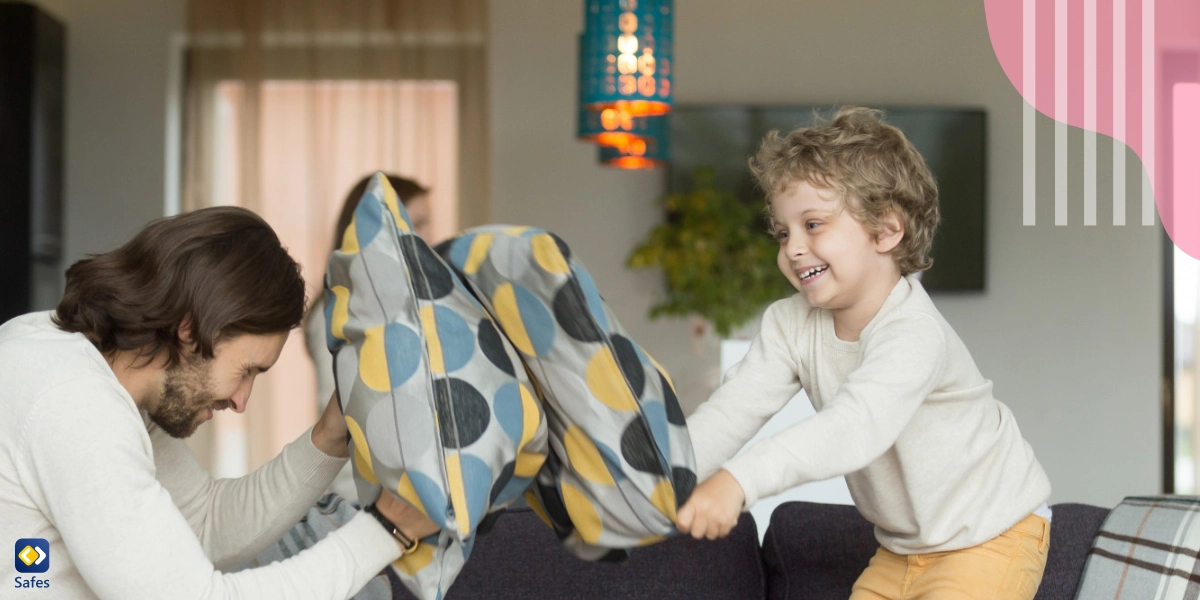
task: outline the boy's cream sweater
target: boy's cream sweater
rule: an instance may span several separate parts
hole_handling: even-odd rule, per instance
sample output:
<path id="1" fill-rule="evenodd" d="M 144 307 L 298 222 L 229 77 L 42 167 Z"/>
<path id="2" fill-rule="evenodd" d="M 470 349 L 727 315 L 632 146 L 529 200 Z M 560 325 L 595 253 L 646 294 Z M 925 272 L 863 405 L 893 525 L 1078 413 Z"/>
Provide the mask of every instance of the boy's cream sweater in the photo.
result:
<path id="1" fill-rule="evenodd" d="M 721 387 L 688 420 L 701 481 L 723 466 L 745 490 L 747 510 L 759 499 L 805 483 L 844 475 L 859 512 L 876 526 L 876 537 L 885 548 L 900 554 L 928 553 L 975 546 L 1001 534 L 1048 500 L 1051 485 L 1028 443 L 1022 437 L 1010 409 L 992 396 L 992 383 L 980 374 L 965 346 L 937 310 L 917 279 L 902 277 L 855 343 L 836 338 L 830 311 L 810 307 L 800 294 L 770 305 L 747 357 L 730 371 Z M 733 457 L 740 448 L 803 387 L 818 413 Z"/>

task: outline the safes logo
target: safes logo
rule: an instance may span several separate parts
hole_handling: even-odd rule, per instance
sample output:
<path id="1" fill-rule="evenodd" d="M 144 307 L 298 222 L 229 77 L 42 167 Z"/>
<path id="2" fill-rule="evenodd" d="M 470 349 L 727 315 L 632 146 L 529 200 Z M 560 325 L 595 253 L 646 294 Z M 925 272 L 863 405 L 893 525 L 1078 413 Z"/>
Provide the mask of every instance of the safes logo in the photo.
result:
<path id="1" fill-rule="evenodd" d="M 48 571 L 50 564 L 50 552 L 47 540 L 40 538 L 24 538 L 16 540 L 15 549 L 15 567 L 18 573 L 44 573 Z"/>

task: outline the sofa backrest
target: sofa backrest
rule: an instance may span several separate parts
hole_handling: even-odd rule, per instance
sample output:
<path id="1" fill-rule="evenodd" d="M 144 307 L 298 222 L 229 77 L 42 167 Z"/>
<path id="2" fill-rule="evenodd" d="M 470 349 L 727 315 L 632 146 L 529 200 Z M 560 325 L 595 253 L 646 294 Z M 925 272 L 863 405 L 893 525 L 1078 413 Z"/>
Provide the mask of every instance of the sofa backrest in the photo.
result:
<path id="1" fill-rule="evenodd" d="M 569 598 L 576 600 L 643 598 L 696 598 L 764 600 L 766 584 L 762 566 L 756 525 L 749 514 L 742 515 L 736 528 L 727 537 L 717 541 L 699 541 L 682 536 L 634 550 L 627 561 L 620 563 L 597 563 L 587 562 L 567 553 L 552 531 L 529 508 L 514 508 L 503 514 L 488 534 L 479 537 L 461 573 L 446 595 L 446 600 L 509 600 L 539 598 Z M 408 600 L 413 597 L 393 579 L 393 598 Z"/>
<path id="2" fill-rule="evenodd" d="M 853 584 L 879 546 L 873 532 L 873 526 L 863 518 L 853 506 L 820 504 L 805 502 L 790 502 L 779 506 L 773 513 L 762 545 L 763 559 L 768 584 L 767 597 L 771 600 L 845 600 L 849 595 Z M 1059 504 L 1053 506 L 1050 549 L 1044 577 L 1035 600 L 1073 600 L 1092 541 L 1109 511 L 1104 508 L 1080 504 Z"/>

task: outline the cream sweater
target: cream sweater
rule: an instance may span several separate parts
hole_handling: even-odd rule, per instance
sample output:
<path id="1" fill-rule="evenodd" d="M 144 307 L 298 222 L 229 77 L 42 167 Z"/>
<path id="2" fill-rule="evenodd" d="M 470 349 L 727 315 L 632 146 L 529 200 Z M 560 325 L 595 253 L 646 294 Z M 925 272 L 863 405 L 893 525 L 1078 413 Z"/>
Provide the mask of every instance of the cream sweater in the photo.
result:
<path id="1" fill-rule="evenodd" d="M 688 420 L 701 480 L 723 467 L 735 477 L 745 492 L 747 510 L 759 499 L 805 483 L 844 475 L 857 508 L 874 526 L 879 543 L 895 553 L 908 554 L 953 550 L 978 545 L 1002 533 L 1048 500 L 1051 484 L 1007 407 L 992 396 L 992 383 L 981 375 L 968 351 L 915 278 L 902 278 L 855 343 L 837 339 L 829 310 L 811 308 L 800 294 L 772 304 L 765 313 L 761 330 L 745 359 L 731 370 L 718 390 Z M 741 447 L 803 387 L 818 413 L 734 456 Z"/>
<path id="2" fill-rule="evenodd" d="M 346 599 L 399 555 L 399 546 L 371 516 L 361 514 L 301 555 L 261 568 L 225 574 L 220 571 L 248 561 L 292 527 L 323 491 L 346 460 L 325 455 L 312 444 L 309 431 L 284 449 L 280 456 L 243 479 L 212 480 L 182 441 L 169 437 L 147 421 L 100 354 L 82 335 L 64 333 L 52 325 L 49 313 L 35 313 L 13 319 L 0 328 L 0 539 L 10 544 L 19 538 L 45 538 L 50 544 L 50 570 L 36 577 L 50 581 L 49 589 L 14 589 L 17 573 L 13 562 L 0 560 L 0 596 L 18 598 L 208 599 L 213 598 Z"/>

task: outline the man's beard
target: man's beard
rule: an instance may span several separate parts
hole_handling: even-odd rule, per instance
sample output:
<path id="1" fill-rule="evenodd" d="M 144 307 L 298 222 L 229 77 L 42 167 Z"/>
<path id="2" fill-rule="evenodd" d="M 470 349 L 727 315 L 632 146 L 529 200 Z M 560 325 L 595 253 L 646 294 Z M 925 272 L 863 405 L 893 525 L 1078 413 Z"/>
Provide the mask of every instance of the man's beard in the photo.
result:
<path id="1" fill-rule="evenodd" d="M 200 411 L 210 408 L 219 410 L 228 406 L 228 401 L 216 401 L 210 391 L 212 387 L 210 379 L 210 362 L 200 358 L 184 359 L 179 363 L 167 369 L 163 389 L 157 409 L 150 415 L 151 421 L 172 437 L 181 439 L 191 436 L 202 421 L 198 419 Z"/>

